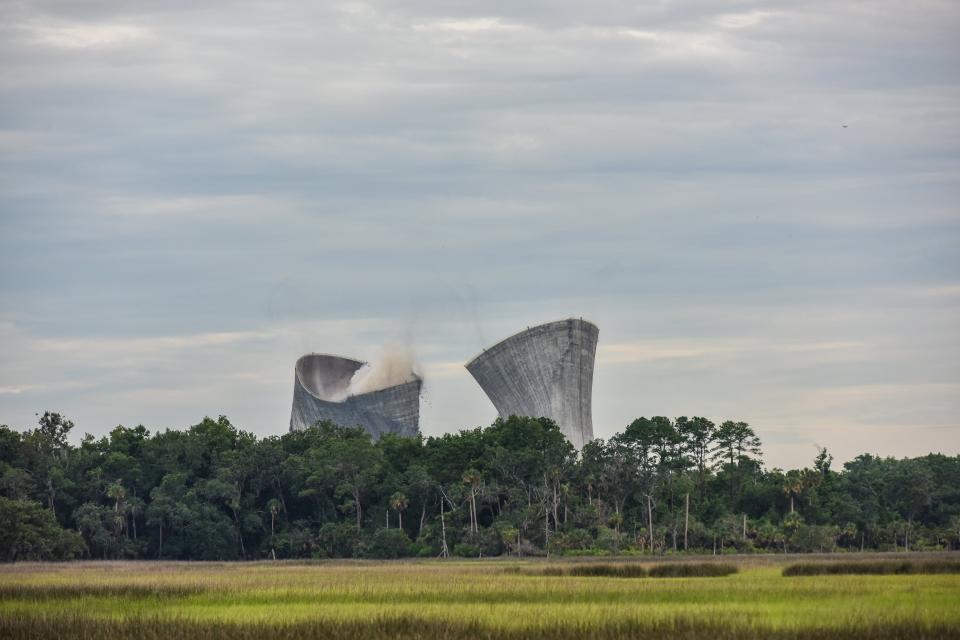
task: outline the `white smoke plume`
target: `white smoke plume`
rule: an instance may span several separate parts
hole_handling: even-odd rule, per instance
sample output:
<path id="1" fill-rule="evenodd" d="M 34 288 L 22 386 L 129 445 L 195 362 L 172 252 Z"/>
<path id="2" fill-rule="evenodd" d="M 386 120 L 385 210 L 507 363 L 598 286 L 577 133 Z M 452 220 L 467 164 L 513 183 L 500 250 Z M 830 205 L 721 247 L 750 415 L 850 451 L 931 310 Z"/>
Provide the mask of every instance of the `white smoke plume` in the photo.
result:
<path id="1" fill-rule="evenodd" d="M 384 348 L 379 356 L 371 362 L 366 364 L 355 372 L 347 389 L 346 395 L 351 396 L 387 388 L 417 379 L 416 366 L 413 354 L 409 348 L 397 345 L 389 345 Z"/>

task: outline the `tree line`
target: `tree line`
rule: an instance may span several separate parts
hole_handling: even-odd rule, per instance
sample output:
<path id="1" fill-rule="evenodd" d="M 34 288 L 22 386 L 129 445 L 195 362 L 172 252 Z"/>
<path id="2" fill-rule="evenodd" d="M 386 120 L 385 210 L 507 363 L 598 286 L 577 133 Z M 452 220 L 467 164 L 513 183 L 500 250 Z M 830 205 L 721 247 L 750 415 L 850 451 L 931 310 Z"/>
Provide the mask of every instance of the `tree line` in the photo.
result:
<path id="1" fill-rule="evenodd" d="M 307 430 L 262 439 L 236 428 L 226 417 L 208 418 L 187 429 L 150 433 L 145 427 L 117 427 L 100 439 L 87 434 L 76 447 L 67 440 L 74 423 L 57 413 L 45 412 L 35 428 L 19 431 L 0 425 L 0 561 L 99 558 L 209 560 L 356 557 L 651 554 L 960 549 L 960 457 L 934 454 L 912 459 L 882 458 L 864 453 L 835 471 L 829 451 L 821 449 L 809 468 L 786 471 L 764 467 L 760 439 L 748 424 L 731 420 L 717 424 L 703 417 L 639 418 L 609 440 L 594 440 L 577 453 L 551 420 L 510 416 L 488 426 L 432 438 L 386 436 L 375 442 L 362 430 L 322 422 Z"/>

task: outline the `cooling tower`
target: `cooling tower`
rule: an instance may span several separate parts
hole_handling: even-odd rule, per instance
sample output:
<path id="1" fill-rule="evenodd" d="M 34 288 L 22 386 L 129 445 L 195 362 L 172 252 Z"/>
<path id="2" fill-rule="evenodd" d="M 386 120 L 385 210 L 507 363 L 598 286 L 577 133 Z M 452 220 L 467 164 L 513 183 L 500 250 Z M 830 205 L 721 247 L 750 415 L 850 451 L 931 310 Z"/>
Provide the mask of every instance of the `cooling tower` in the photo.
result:
<path id="1" fill-rule="evenodd" d="M 555 421 L 572 444 L 578 449 L 593 438 L 591 406 L 593 372 L 598 333 L 597 326 L 581 319 L 567 319 L 530 328 L 506 339 L 486 350 L 465 366 L 486 393 L 503 419 L 511 415 L 549 418 Z"/>
<path id="2" fill-rule="evenodd" d="M 382 389 L 354 395 L 347 395 L 352 377 L 365 363 L 353 359 L 321 354 L 309 354 L 300 358 L 295 365 L 295 382 L 290 425 L 291 431 L 304 429 L 325 419 L 344 427 L 361 426 L 376 439 L 387 432 L 405 436 L 416 436 L 419 432 L 419 399 L 422 380 L 414 375 L 414 380 Z"/>

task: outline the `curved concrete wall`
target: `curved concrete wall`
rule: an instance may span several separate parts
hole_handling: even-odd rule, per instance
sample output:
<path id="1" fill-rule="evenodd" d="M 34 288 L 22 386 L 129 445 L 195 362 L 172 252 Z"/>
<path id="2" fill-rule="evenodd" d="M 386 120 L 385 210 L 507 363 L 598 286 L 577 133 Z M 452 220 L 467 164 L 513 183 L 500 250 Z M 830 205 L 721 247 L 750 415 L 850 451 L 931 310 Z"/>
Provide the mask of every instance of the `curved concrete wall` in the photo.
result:
<path id="1" fill-rule="evenodd" d="M 593 438 L 592 411 L 592 383 L 598 332 L 596 325 L 581 319 L 567 319 L 530 328 L 506 339 L 486 350 L 465 366 L 487 394 L 502 417 L 513 415 L 550 418 L 557 422 L 564 434 L 578 450 Z"/>
<path id="2" fill-rule="evenodd" d="M 419 432 L 419 399 L 422 381 L 419 377 L 415 380 L 387 388 L 353 396 L 345 396 L 352 376 L 364 363 L 353 359 L 321 354 L 310 354 L 300 358 L 295 365 L 295 381 L 290 426 L 291 430 L 302 430 L 322 420 L 328 420 L 336 424 L 347 427 L 361 426 L 376 439 L 386 432 L 406 436 L 416 436 Z"/>

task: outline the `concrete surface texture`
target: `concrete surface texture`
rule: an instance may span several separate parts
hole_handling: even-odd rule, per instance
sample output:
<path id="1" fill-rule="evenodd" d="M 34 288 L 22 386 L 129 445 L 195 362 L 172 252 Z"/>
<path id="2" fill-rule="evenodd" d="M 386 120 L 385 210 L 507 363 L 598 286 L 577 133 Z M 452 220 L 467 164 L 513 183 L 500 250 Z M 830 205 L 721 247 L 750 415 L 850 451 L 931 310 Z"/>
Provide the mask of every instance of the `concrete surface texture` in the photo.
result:
<path id="1" fill-rule="evenodd" d="M 321 354 L 310 354 L 299 358 L 295 366 L 295 381 L 290 426 L 291 431 L 304 429 L 322 420 L 328 420 L 341 426 L 352 427 L 361 426 L 376 439 L 385 433 L 393 433 L 404 436 L 416 436 L 419 432 L 419 402 L 422 380 L 418 377 L 412 381 L 382 389 L 356 395 L 347 395 L 352 377 L 365 363 L 344 357 Z"/>
<path id="2" fill-rule="evenodd" d="M 592 383 L 598 332 L 597 326 L 582 319 L 573 318 L 531 327 L 492 346 L 465 365 L 481 386 L 503 418 L 513 415 L 550 418 L 555 421 L 572 444 L 578 449 L 593 439 L 592 410 Z"/>

